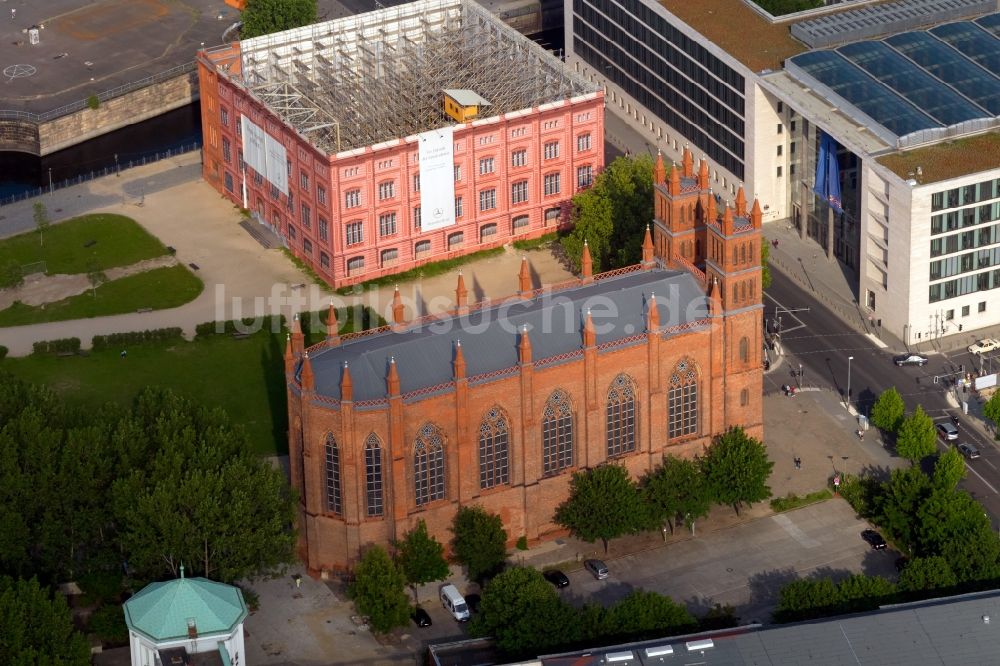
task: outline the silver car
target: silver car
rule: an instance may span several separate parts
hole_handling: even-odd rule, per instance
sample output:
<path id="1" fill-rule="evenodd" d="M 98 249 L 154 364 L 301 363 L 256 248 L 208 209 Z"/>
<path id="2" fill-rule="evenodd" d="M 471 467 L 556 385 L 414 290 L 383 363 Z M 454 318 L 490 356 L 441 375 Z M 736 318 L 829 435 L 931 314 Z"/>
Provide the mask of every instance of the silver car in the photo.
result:
<path id="1" fill-rule="evenodd" d="M 942 440 L 949 441 L 957 440 L 959 435 L 959 430 L 951 423 L 946 422 L 942 423 L 937 423 L 936 428 L 939 436 Z"/>
<path id="2" fill-rule="evenodd" d="M 609 572 L 607 567 L 603 561 L 595 559 L 588 559 L 584 561 L 584 567 L 598 580 L 607 579 Z"/>

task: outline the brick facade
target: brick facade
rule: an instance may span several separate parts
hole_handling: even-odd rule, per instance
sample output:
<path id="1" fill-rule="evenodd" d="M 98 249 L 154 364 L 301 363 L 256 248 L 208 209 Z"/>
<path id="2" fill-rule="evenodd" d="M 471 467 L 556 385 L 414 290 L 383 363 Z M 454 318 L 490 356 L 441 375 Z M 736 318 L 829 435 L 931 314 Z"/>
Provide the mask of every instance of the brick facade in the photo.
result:
<path id="1" fill-rule="evenodd" d="M 462 203 L 454 225 L 423 233 L 419 227 L 420 194 L 417 137 L 412 136 L 352 150 L 328 154 L 318 149 L 232 78 L 240 66 L 239 44 L 198 53 L 204 144 L 203 177 L 235 205 L 245 206 L 256 219 L 273 227 L 295 255 L 336 288 L 404 271 L 429 262 L 444 260 L 552 232 L 564 221 L 563 210 L 569 199 L 603 168 L 603 92 L 597 92 L 454 126 L 455 198 Z M 290 166 L 288 181 L 292 201 L 282 193 L 273 196 L 268 181 L 256 178 L 251 168 L 242 175 L 242 142 L 239 131 L 241 115 L 245 115 L 285 146 Z M 495 207 L 480 211 L 480 194 L 495 191 Z M 361 224 L 361 236 L 348 231 L 348 225 Z M 393 219 L 391 231 L 381 220 Z"/>
<path id="2" fill-rule="evenodd" d="M 608 404 L 611 388 L 630 385 L 635 406 L 635 449 L 613 457 L 637 478 L 657 465 L 664 453 L 692 457 L 728 426 L 743 425 L 751 435 L 762 437 L 762 405 L 760 253 L 760 209 L 757 201 L 748 214 L 742 194 L 735 209 L 714 212 L 715 199 L 691 171 L 689 158 L 665 180 L 662 162 L 657 165 L 656 218 L 652 234 L 647 230 L 640 271 L 663 271 L 664 267 L 688 269 L 702 290 L 701 303 L 708 305 L 707 316 L 678 325 L 663 324 L 654 299 L 645 311 L 645 330 L 616 341 L 597 344 L 589 312 L 580 330 L 571 334 L 575 351 L 546 359 L 533 352 L 531 334 L 517 334 L 518 362 L 509 368 L 469 377 L 460 341 L 452 360 L 449 383 L 402 393 L 394 356 L 388 367 L 383 398 L 356 401 L 349 366 L 338 372 L 339 391 L 335 399 L 320 392 L 310 356 L 334 345 L 347 355 L 356 339 L 333 337 L 312 349 L 304 351 L 301 333 L 293 328 L 286 353 L 292 482 L 301 494 L 299 521 L 301 555 L 312 572 L 343 569 L 356 562 L 367 545 L 391 543 L 423 518 L 431 534 L 446 544 L 451 538 L 450 525 L 459 506 L 476 503 L 501 516 L 512 544 L 522 535 L 531 543 L 561 533 L 553 518 L 554 508 L 567 497 L 571 472 L 609 462 Z M 567 395 L 573 416 L 573 464 L 552 475 L 543 474 L 542 420 L 547 404 L 557 390 Z M 444 498 L 417 505 L 415 484 L 415 446 L 423 426 L 436 426 L 443 442 Z M 506 419 L 508 470 L 507 482 L 481 489 L 480 430 L 487 415 Z M 671 423 L 680 423 L 669 407 L 675 389 L 687 380 L 697 387 L 694 431 L 671 437 Z M 383 512 L 371 517 L 365 444 L 377 441 L 380 447 Z M 331 485 L 326 443 L 335 440 L 338 506 L 330 507 Z M 587 260 L 578 286 L 607 283 L 613 293 L 614 276 L 590 276 Z M 460 309 L 464 290 L 461 282 L 457 290 Z M 396 331 L 409 325 L 398 321 Z M 397 335 L 385 330 L 374 335 Z"/>

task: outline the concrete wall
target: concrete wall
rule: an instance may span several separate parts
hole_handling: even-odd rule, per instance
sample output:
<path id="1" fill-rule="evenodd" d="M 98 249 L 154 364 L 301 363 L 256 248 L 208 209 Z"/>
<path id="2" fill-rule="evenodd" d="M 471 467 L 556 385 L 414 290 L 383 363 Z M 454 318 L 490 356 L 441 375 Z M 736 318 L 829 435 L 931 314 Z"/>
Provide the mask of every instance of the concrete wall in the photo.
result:
<path id="1" fill-rule="evenodd" d="M 0 119 L 0 150 L 25 152 L 40 156 L 45 156 L 113 131 L 160 115 L 198 100 L 197 72 L 193 71 L 179 76 L 126 94 L 101 103 L 98 109 L 85 108 L 74 113 L 41 123 L 25 119 Z"/>

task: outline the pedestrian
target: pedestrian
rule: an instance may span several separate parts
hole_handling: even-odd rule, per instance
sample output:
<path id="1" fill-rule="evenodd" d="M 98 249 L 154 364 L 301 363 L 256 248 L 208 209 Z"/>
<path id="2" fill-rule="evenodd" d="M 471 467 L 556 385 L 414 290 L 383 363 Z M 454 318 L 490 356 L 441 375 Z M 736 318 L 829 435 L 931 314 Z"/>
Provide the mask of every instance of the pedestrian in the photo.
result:
<path id="1" fill-rule="evenodd" d="M 127 350 L 125 350 L 123 349 L 120 353 L 120 358 L 122 359 L 126 359 L 127 355 Z"/>
<path id="2" fill-rule="evenodd" d="M 796 456 L 794 459 L 794 464 L 796 469 L 801 469 L 801 458 L 800 458 Z"/>
<path id="3" fill-rule="evenodd" d="M 16 8 L 11 8 L 11 17 L 12 21 L 15 20 L 16 14 Z"/>

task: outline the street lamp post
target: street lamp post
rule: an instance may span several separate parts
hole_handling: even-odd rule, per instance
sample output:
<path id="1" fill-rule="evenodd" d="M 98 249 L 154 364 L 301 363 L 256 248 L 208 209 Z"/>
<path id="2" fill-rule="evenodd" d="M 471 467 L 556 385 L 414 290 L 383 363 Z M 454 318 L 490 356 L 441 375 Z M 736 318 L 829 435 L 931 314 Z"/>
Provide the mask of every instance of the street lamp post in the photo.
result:
<path id="1" fill-rule="evenodd" d="M 802 388 L 803 376 L 803 367 L 801 363 L 799 365 L 798 380 L 798 384 L 800 389 Z"/>
<path id="2" fill-rule="evenodd" d="M 851 402 L 851 363 L 853 360 L 853 356 L 848 356 L 847 375 L 847 387 L 846 404 L 849 409 Z"/>

